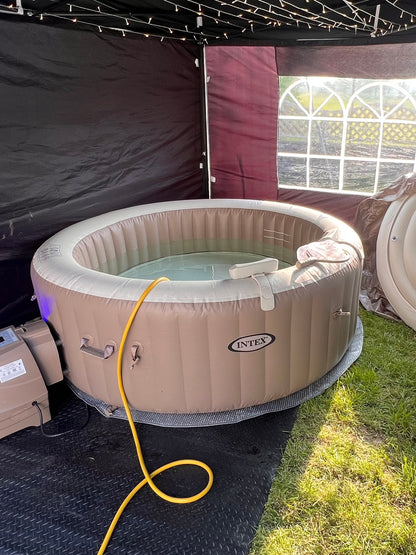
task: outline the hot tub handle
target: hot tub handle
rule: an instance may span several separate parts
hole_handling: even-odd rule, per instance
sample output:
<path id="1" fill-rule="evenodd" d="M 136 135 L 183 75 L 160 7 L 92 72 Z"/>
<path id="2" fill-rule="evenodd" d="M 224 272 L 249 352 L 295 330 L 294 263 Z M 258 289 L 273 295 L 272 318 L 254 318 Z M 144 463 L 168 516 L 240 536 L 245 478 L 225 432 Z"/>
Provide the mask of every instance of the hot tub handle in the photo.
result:
<path id="1" fill-rule="evenodd" d="M 84 337 L 81 340 L 80 350 L 88 354 L 104 359 L 108 358 L 113 354 L 115 350 L 115 345 L 107 344 L 103 350 L 92 346 L 88 345 L 89 339 Z"/>

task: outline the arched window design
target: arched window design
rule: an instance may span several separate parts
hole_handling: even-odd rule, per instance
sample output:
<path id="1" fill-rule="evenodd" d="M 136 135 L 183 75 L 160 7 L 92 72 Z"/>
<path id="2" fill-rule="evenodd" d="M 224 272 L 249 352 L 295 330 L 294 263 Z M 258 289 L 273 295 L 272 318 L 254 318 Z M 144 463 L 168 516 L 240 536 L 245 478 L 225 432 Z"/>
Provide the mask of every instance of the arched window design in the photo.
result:
<path id="1" fill-rule="evenodd" d="M 390 183 L 403 174 L 415 170 L 416 148 L 416 103 L 411 93 L 399 85 L 391 82 L 371 82 L 357 88 L 357 79 L 302 78 L 291 83 L 282 94 L 279 109 L 279 134 L 278 157 L 279 181 L 281 185 L 360 192 L 370 194 Z"/>
<path id="2" fill-rule="evenodd" d="M 398 176 L 415 170 L 416 148 L 416 102 L 408 92 L 395 83 L 378 83 L 365 85 L 355 92 L 349 101 L 346 110 L 346 122 L 343 136 L 341 166 L 342 189 L 363 191 L 375 194 L 380 185 L 390 185 Z"/>

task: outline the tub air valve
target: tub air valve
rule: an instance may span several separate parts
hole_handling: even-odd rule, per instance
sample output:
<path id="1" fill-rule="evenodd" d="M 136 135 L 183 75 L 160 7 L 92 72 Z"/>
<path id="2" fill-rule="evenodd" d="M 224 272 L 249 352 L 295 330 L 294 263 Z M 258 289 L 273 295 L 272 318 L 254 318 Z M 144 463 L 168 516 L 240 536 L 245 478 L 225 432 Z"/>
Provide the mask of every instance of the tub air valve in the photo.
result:
<path id="1" fill-rule="evenodd" d="M 139 362 L 142 356 L 143 352 L 143 347 L 140 343 L 136 343 L 131 346 L 130 352 L 131 356 L 132 363 L 131 361 L 131 369 L 133 369 L 135 365 Z"/>
<path id="2" fill-rule="evenodd" d="M 344 316 L 349 316 L 352 314 L 348 311 L 344 311 L 340 308 L 333 312 L 332 317 L 335 319 L 337 319 Z"/>

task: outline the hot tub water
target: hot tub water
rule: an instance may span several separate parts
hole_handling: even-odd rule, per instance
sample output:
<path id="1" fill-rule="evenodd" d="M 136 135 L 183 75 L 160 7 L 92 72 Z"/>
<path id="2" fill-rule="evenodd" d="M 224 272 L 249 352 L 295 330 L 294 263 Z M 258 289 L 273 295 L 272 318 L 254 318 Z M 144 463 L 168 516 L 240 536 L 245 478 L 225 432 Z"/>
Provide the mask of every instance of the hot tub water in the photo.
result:
<path id="1" fill-rule="evenodd" d="M 265 257 L 262 255 L 244 252 L 202 252 L 170 256 L 147 262 L 133 267 L 119 274 L 121 277 L 153 280 L 163 275 L 173 281 L 202 281 L 230 279 L 229 268 L 235 264 L 240 264 L 258 261 Z M 291 264 L 279 261 L 279 268 L 287 267 Z"/>

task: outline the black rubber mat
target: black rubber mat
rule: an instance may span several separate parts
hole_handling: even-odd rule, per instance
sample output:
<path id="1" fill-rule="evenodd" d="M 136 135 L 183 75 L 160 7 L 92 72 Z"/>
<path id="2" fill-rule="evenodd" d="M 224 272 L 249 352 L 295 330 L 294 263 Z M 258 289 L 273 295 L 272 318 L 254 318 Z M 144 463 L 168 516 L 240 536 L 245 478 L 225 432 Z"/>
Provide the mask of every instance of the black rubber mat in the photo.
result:
<path id="1" fill-rule="evenodd" d="M 174 459 L 195 458 L 208 464 L 214 472 L 214 486 L 204 498 L 189 505 L 174 505 L 160 499 L 146 486 L 140 490 L 124 511 L 107 549 L 106 554 L 135 555 L 242 555 L 248 553 L 275 474 L 296 417 L 297 409 L 291 409 L 235 424 L 200 428 L 164 428 L 141 424 L 136 425 L 150 472 Z M 91 408 L 89 422 L 83 429 L 55 438 L 47 438 L 41 435 L 39 428 L 26 429 L 0 440 L 1 489 L 0 555 L 84 555 L 97 553 L 112 518 L 121 502 L 142 477 L 128 423 L 122 420 L 108 419 Z M 54 419 L 45 425 L 45 430 L 52 433 L 80 425 L 85 418 L 85 406 L 64 385 L 54 386 L 50 394 Z M 154 480 L 169 495 L 184 497 L 200 492 L 206 484 L 207 476 L 203 469 L 187 466 L 168 470 Z"/>

